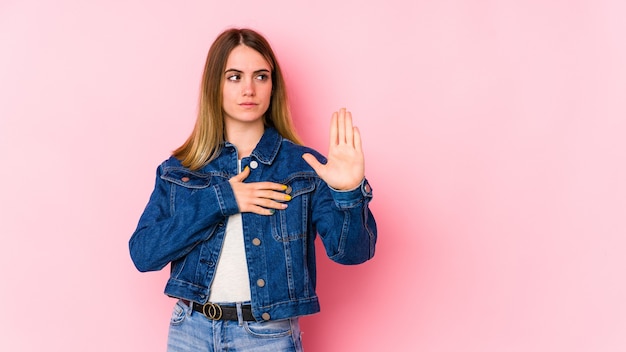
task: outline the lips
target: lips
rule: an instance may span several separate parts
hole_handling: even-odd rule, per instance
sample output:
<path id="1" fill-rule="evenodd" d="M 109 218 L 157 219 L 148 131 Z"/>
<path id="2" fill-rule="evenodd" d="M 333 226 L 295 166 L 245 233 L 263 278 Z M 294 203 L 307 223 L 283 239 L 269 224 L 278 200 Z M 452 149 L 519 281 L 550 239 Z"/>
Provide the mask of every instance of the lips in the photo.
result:
<path id="1" fill-rule="evenodd" d="M 258 104 L 251 102 L 246 102 L 238 104 L 242 107 L 247 108 L 252 108 L 257 106 Z"/>

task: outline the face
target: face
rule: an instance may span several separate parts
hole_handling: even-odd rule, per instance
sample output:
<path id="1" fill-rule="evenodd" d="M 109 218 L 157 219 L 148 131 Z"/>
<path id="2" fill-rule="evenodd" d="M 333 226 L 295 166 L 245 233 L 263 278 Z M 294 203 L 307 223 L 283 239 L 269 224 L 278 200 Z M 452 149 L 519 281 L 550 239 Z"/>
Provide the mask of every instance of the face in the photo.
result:
<path id="1" fill-rule="evenodd" d="M 222 91 L 224 116 L 226 124 L 254 124 L 263 123 L 263 116 L 269 107 L 272 91 L 271 68 L 269 64 L 260 53 L 244 45 L 239 45 L 231 51 L 227 61 L 224 74 L 223 93 Z"/>

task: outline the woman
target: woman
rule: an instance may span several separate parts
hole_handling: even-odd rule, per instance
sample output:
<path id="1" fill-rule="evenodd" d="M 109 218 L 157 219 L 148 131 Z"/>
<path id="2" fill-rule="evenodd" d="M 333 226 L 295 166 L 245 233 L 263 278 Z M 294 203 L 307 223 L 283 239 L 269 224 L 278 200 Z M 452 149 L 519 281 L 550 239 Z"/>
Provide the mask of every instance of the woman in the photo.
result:
<path id="1" fill-rule="evenodd" d="M 132 259 L 139 271 L 159 270 L 171 262 L 171 274 L 165 289 L 165 294 L 178 299 L 173 312 L 168 338 L 168 351 L 302 351 L 298 317 L 318 312 L 320 308 L 315 290 L 316 276 L 314 239 L 318 233 L 331 260 L 344 264 L 360 264 L 373 256 L 377 235 L 375 221 L 368 207 L 373 192 L 364 177 L 364 162 L 359 131 L 352 124 L 351 114 L 343 109 L 332 114 L 329 155 L 327 160 L 314 150 L 301 146 L 292 126 L 282 73 L 270 45 L 260 34 L 248 29 L 230 29 L 220 34 L 209 50 L 202 81 L 198 117 L 193 131 L 185 143 L 158 167 L 155 188 L 129 244 Z"/>

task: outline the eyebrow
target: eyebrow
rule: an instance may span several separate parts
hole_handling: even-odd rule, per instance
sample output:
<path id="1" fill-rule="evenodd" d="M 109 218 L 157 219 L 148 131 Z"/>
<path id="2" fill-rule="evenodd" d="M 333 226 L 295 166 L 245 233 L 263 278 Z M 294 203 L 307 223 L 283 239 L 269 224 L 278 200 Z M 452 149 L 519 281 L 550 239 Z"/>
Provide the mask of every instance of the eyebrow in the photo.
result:
<path id="1" fill-rule="evenodd" d="M 241 73 L 245 73 L 242 71 L 237 69 L 231 68 L 232 69 L 227 69 L 224 73 L 232 72 Z M 266 69 L 261 69 L 254 71 L 253 74 L 262 73 L 264 72 L 271 73 L 270 70 Z"/>

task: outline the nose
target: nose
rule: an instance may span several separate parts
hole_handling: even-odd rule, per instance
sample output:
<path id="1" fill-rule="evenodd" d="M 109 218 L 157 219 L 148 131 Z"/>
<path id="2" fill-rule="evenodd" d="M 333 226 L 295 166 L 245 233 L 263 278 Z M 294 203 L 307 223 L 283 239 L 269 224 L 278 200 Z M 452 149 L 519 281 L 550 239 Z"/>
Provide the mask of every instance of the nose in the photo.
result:
<path id="1" fill-rule="evenodd" d="M 255 91 L 254 84 L 253 80 L 245 80 L 242 87 L 242 94 L 245 96 L 253 96 L 255 95 Z"/>

